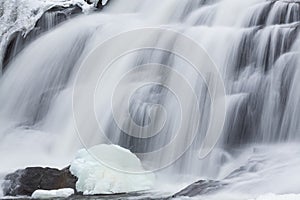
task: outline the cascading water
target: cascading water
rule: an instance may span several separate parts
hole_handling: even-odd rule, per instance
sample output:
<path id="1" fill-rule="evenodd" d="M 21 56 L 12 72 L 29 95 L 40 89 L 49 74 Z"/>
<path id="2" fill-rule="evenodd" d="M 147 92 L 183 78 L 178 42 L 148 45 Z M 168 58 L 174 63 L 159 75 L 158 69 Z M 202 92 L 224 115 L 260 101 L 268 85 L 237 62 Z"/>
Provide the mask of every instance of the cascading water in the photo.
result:
<path id="1" fill-rule="evenodd" d="M 70 162 L 75 151 L 82 146 L 76 132 L 72 107 L 73 87 L 82 63 L 91 50 L 115 35 L 135 29 L 151 27 L 165 28 L 179 32 L 191 38 L 205 49 L 218 68 L 224 81 L 227 97 L 226 122 L 220 139 L 214 150 L 204 160 L 198 159 L 198 152 L 209 125 L 211 99 L 204 79 L 198 76 L 188 62 L 174 54 L 157 49 L 147 49 L 131 52 L 113 62 L 103 80 L 105 84 L 95 95 L 97 115 L 103 126 L 107 138 L 95 133 L 95 124 L 86 107 L 87 102 L 83 96 L 78 96 L 81 115 L 75 122 L 82 128 L 80 134 L 85 145 L 90 146 L 111 141 L 136 153 L 151 152 L 165 146 L 173 138 L 181 119 L 188 121 L 185 125 L 186 139 L 190 137 L 197 123 L 197 135 L 190 148 L 172 165 L 157 172 L 160 182 L 171 184 L 173 180 L 193 182 L 198 179 L 224 180 L 229 186 L 221 192 L 223 196 L 232 193 L 242 193 L 251 196 L 270 192 L 277 193 L 299 193 L 299 180 L 294 177 L 300 168 L 298 143 L 300 124 L 300 93 L 297 79 L 300 75 L 298 67 L 300 46 L 299 25 L 299 2 L 292 1 L 240 0 L 189 0 L 185 1 L 175 0 L 144 0 L 114 0 L 101 12 L 75 18 L 40 37 L 25 48 L 8 66 L 0 81 L 0 134 L 2 139 L 0 145 L 1 166 L 2 174 L 12 169 L 32 165 L 65 166 Z M 126 134 L 118 127 L 110 109 L 110 93 L 114 90 L 113 86 L 131 69 L 152 63 L 157 63 L 169 66 L 187 79 L 197 93 L 197 97 L 200 101 L 197 108 L 188 92 L 181 104 L 187 105 L 185 110 L 181 111 L 175 95 L 162 85 L 167 82 L 172 82 L 173 76 L 158 69 L 146 69 L 137 72 L 121 86 L 119 97 L 125 97 L 131 85 L 137 85 L 149 76 L 156 77 L 161 84 L 154 84 L 139 88 L 130 98 L 130 104 L 119 98 L 116 103 L 118 110 L 125 112 L 128 105 L 131 116 L 137 124 L 144 126 L 153 122 L 149 116 L 152 111 L 153 104 L 159 104 L 165 107 L 167 119 L 162 130 L 157 136 L 145 139 Z M 151 44 L 171 49 L 176 47 L 177 38 L 167 37 L 163 35 L 148 35 L 108 46 L 99 58 L 99 63 L 109 57 L 118 49 L 136 44 Z M 141 158 L 145 167 L 171 159 L 174 155 L 167 152 L 149 160 Z M 85 73 L 79 84 L 82 89 L 87 88 L 92 84 L 90 79 L 97 70 L 93 69 Z M 187 145 L 182 139 L 176 143 L 177 147 L 172 152 L 179 151 Z M 154 119 L 161 120 L 163 113 L 154 112 Z M 123 122 L 129 131 L 136 132 L 134 128 Z M 149 133 L 141 131 L 133 134 L 141 136 Z M 175 87 L 184 88 L 180 83 Z M 189 118 L 180 119 L 182 115 Z M 200 121 L 195 114 L 200 115 Z"/>
<path id="2" fill-rule="evenodd" d="M 36 22 L 34 29 L 29 32 L 26 36 L 26 37 L 20 31 L 15 32 L 10 38 L 10 41 L 7 47 L 3 60 L 3 70 L 8 63 L 22 50 L 32 41 L 37 38 L 37 36 L 53 28 L 60 23 L 70 18 L 71 14 L 72 15 L 78 14 L 81 10 L 78 6 L 74 6 L 69 8 L 58 7 L 54 7 L 49 10 L 42 15 L 40 19 Z"/>

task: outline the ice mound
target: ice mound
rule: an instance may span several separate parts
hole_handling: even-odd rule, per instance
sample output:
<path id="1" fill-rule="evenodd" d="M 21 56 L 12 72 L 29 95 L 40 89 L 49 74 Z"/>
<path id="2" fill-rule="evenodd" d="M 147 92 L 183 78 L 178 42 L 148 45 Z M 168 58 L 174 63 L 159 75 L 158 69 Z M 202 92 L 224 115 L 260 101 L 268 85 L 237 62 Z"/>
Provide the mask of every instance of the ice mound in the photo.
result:
<path id="1" fill-rule="evenodd" d="M 70 169 L 71 173 L 78 177 L 78 180 L 76 184 L 76 190 L 85 194 L 108 194 L 129 192 L 145 190 L 151 189 L 155 178 L 153 173 L 145 171 L 141 164 L 139 158 L 128 150 L 116 145 L 110 145 L 102 144 L 93 147 L 88 150 L 84 149 L 79 150 L 74 160 L 72 161 Z"/>
<path id="2" fill-rule="evenodd" d="M 74 190 L 71 188 L 62 188 L 64 189 L 52 190 L 37 190 L 33 193 L 31 197 L 35 199 L 40 199 L 57 198 L 65 198 L 71 196 L 73 193 L 74 195 Z"/>

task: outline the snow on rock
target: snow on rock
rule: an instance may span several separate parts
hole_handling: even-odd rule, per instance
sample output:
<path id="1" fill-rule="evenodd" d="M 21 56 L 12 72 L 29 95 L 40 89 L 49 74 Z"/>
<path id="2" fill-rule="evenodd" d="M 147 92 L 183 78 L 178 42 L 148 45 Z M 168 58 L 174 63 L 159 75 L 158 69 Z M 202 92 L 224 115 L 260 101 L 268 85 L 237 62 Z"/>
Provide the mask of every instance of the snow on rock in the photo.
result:
<path id="1" fill-rule="evenodd" d="M 36 199 L 40 199 L 57 198 L 65 198 L 70 196 L 74 194 L 74 190 L 71 188 L 62 188 L 64 189 L 52 190 L 37 190 L 33 193 L 31 197 Z"/>
<path id="2" fill-rule="evenodd" d="M 102 5 L 106 5 L 108 1 L 109 0 L 102 0 Z"/>
<path id="3" fill-rule="evenodd" d="M 109 0 L 88 0 L 94 4 L 94 6 L 98 4 L 99 1 L 100 1 L 102 6 L 105 6 L 108 2 Z"/>
<path id="4" fill-rule="evenodd" d="M 93 147 L 88 150 L 84 149 L 79 150 L 74 160 L 72 161 L 70 169 L 71 173 L 78 177 L 78 180 L 76 184 L 76 190 L 85 194 L 107 194 L 129 192 L 145 190 L 151 189 L 155 178 L 153 173 L 145 171 L 141 164 L 139 158 L 128 150 L 116 145 L 110 145 L 102 144 Z"/>
<path id="5" fill-rule="evenodd" d="M 77 5 L 82 8 L 83 12 L 87 12 L 94 9 L 93 5 L 89 5 L 83 0 L 8 0 L 2 1 L 0 0 L 0 61 L 0 68 L 2 68 L 1 64 L 4 56 L 4 52 L 9 41 L 11 36 L 16 32 L 20 31 L 25 35 L 34 28 L 35 24 L 38 20 L 43 14 L 45 12 L 53 7 L 57 6 L 68 7 L 73 5 Z"/>
<path id="6" fill-rule="evenodd" d="M 300 200 L 300 194 L 286 194 L 282 195 L 268 194 L 264 194 L 266 195 L 262 195 L 255 199 L 256 200 Z M 254 200 L 253 198 L 252 200 Z"/>

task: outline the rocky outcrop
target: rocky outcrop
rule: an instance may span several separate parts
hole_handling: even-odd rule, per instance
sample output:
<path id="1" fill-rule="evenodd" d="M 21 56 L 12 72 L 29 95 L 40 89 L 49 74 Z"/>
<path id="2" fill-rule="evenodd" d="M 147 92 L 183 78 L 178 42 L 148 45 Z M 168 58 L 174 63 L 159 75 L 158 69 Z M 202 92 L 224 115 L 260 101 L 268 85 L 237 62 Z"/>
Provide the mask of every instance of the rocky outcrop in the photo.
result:
<path id="1" fill-rule="evenodd" d="M 28 27 L 20 27 L 18 28 L 14 26 L 14 22 L 7 26 L 6 29 L 0 30 L 0 71 L 5 71 L 8 65 L 13 58 L 23 49 L 40 35 L 45 32 L 53 28 L 62 22 L 67 20 L 82 13 L 84 7 L 82 4 L 58 5 L 50 5 L 46 6 L 50 8 L 40 8 L 39 10 L 46 9 L 43 14 L 39 14 L 38 19 L 35 15 L 23 16 L 32 23 L 32 18 L 37 18 L 36 21 L 35 23 Z M 88 4 L 93 4 L 90 10 L 100 10 L 110 2 L 109 0 L 106 1 L 102 0 L 84 0 Z M 1 11 L 5 9 L 0 3 L 0 18 L 4 14 Z M 15 12 L 18 16 L 22 16 L 17 9 Z M 16 21 L 27 21 L 22 18 Z M 35 13 L 36 11 L 32 10 L 32 11 L 28 13 Z M 4 24 L 9 24 L 8 22 L 4 22 Z M 13 18 L 11 17 L 5 17 L 8 18 Z"/>
<path id="2" fill-rule="evenodd" d="M 176 197 L 183 196 L 191 197 L 211 193 L 223 188 L 223 187 L 228 185 L 219 181 L 207 180 L 200 180 L 188 186 L 179 192 L 173 195 L 172 197 Z"/>
<path id="3" fill-rule="evenodd" d="M 18 31 L 14 33 L 9 37 L 9 41 L 4 54 L 2 67 L 4 71 L 9 62 L 22 50 L 30 43 L 40 35 L 45 32 L 53 28 L 62 22 L 63 22 L 69 19 L 82 13 L 82 9 L 78 6 L 77 5 L 73 5 L 69 7 L 55 6 L 45 12 L 36 23 L 34 28 L 27 34 L 25 36 L 22 31 Z"/>
<path id="4" fill-rule="evenodd" d="M 61 170 L 53 168 L 29 167 L 25 169 L 18 170 L 13 173 L 6 175 L 4 182 L 2 186 L 3 190 L 3 194 L 6 196 L 15 196 L 22 195 L 31 196 L 34 191 L 38 189 L 49 190 L 59 189 L 64 188 L 72 188 L 76 191 L 75 185 L 76 185 L 77 178 L 71 174 L 68 167 Z"/>

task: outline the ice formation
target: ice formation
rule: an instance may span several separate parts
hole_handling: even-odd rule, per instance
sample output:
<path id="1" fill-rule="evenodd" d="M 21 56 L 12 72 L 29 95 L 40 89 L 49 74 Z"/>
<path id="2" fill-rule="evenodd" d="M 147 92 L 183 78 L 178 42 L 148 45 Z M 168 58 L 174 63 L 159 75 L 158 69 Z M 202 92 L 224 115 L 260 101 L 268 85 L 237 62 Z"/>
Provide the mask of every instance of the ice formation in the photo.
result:
<path id="1" fill-rule="evenodd" d="M 74 190 L 71 188 L 62 188 L 64 189 L 52 190 L 37 190 L 33 193 L 31 197 L 35 199 L 40 199 L 57 198 L 65 198 L 71 196 L 73 193 L 74 195 Z"/>
<path id="2" fill-rule="evenodd" d="M 76 189 L 84 194 L 105 194 L 120 193 L 138 191 L 147 190 L 151 189 L 155 178 L 153 173 L 145 171 L 138 157 L 128 150 L 116 145 L 111 145 L 102 144 L 93 147 L 87 150 L 83 149 L 79 150 L 74 160 L 72 161 L 70 169 L 73 174 L 79 178 L 76 184 Z"/>

